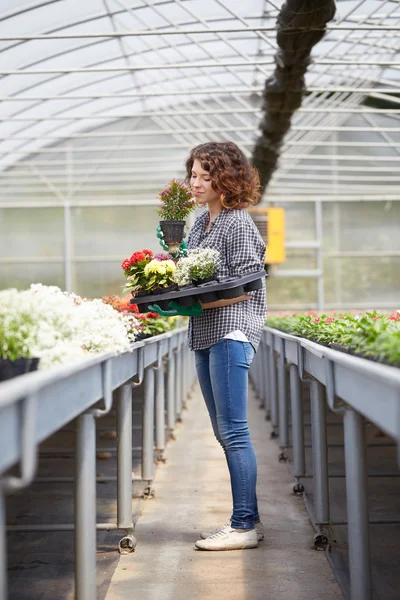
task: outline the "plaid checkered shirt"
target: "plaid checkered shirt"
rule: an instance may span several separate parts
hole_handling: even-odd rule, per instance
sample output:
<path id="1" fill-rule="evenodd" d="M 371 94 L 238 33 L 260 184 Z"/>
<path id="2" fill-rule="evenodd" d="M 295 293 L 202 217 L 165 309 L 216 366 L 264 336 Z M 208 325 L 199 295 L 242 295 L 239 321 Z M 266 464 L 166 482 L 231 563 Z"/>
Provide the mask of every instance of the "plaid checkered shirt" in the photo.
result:
<path id="1" fill-rule="evenodd" d="M 188 248 L 211 248 L 220 251 L 221 265 L 217 273 L 218 277 L 232 276 L 239 276 L 264 269 L 265 245 L 256 226 L 246 210 L 223 209 L 213 222 L 208 232 L 205 230 L 209 220 L 209 214 L 207 210 L 198 216 L 190 231 L 188 238 Z M 190 317 L 188 333 L 188 343 L 191 350 L 198 350 L 208 348 L 233 331 L 238 330 L 242 331 L 253 346 L 257 350 L 266 316 L 266 296 L 265 285 L 260 289 L 250 293 L 253 298 L 226 307 L 205 309 L 200 317 Z"/>

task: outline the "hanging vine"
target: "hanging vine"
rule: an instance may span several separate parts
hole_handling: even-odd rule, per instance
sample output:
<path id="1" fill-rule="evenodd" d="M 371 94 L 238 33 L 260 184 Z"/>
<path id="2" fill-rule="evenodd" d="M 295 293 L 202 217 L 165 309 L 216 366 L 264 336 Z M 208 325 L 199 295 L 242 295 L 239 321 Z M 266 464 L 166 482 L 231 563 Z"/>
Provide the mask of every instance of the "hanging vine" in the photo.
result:
<path id="1" fill-rule="evenodd" d="M 264 114 L 260 124 L 261 134 L 256 141 L 252 158 L 253 165 L 259 170 L 262 190 L 265 190 L 277 166 L 281 148 L 285 135 L 290 128 L 293 114 L 300 106 L 306 90 L 305 81 L 305 74 L 311 61 L 311 50 L 325 35 L 327 23 L 333 18 L 336 8 L 334 0 L 287 0 L 282 7 L 277 20 L 278 29 L 277 34 L 277 40 L 279 48 L 275 56 L 276 67 L 272 76 L 266 80 L 263 95 L 262 109 Z"/>

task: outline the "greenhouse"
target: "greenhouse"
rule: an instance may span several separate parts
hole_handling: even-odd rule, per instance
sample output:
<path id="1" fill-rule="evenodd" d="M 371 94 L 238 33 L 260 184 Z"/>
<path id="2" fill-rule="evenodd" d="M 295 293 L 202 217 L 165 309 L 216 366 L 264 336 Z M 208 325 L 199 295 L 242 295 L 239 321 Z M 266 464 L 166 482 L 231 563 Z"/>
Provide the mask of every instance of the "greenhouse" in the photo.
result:
<path id="1" fill-rule="evenodd" d="M 397 600 L 399 587 L 400 513 L 397 499 L 400 491 L 400 3 L 396 0 L 88 0 L 2 0 L 0 10 L 0 600 L 114 600 L 142 595 L 150 600 L 216 597 L 220 600 L 303 599 Z M 228 520 L 230 487 L 225 462 L 205 412 L 198 353 L 223 340 L 243 349 L 249 377 L 248 420 L 258 464 L 258 501 L 265 537 L 256 519 L 235 529 L 235 500 L 231 531 L 258 532 L 253 552 L 200 552 L 199 531 Z M 235 143 L 245 164 L 257 168 L 259 202 L 230 205 L 230 182 L 217 202 L 222 215 L 243 212 L 249 237 L 229 249 L 235 224 L 231 219 L 222 234 L 229 261 L 203 239 L 212 239 L 212 195 L 197 190 L 192 178 L 214 173 L 212 164 L 200 158 L 185 164 L 193 148 L 211 143 Z M 206 213 L 200 196 L 209 197 L 210 222 L 194 248 L 196 229 Z M 180 239 L 167 240 L 166 220 L 185 222 Z M 264 246 L 262 261 L 248 268 L 241 252 L 253 257 Z M 168 212 L 171 197 L 178 198 L 180 213 Z M 214 323 L 212 336 L 195 323 Z M 229 314 L 233 325 L 225 331 L 224 316 Z M 268 315 L 262 311 L 266 291 Z"/>

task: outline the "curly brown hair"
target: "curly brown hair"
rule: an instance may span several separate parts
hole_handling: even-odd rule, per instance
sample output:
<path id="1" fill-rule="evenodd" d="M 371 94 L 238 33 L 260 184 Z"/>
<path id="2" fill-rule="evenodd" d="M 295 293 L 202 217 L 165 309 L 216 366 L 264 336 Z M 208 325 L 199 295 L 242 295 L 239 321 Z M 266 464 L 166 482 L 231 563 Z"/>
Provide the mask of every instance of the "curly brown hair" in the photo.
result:
<path id="1" fill-rule="evenodd" d="M 260 180 L 258 172 L 250 163 L 244 154 L 234 142 L 209 142 L 197 146 L 192 149 L 186 163 L 186 182 L 190 182 L 193 164 L 196 159 L 200 161 L 201 167 L 210 174 L 214 191 L 221 192 L 221 202 L 223 207 L 229 209 L 242 209 L 258 203 L 261 196 L 260 189 Z"/>

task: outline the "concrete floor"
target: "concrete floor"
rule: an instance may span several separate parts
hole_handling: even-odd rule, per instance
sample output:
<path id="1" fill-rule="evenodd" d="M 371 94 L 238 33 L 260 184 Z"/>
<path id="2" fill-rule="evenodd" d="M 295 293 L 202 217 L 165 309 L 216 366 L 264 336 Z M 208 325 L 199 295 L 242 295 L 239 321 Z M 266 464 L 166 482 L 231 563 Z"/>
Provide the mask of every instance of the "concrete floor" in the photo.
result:
<path id="1" fill-rule="evenodd" d="M 144 598 L 148 600 L 229 600 L 287 600 L 291 598 L 298 600 L 338 600 L 343 598 L 324 553 L 315 551 L 312 547 L 313 532 L 301 497 L 295 497 L 292 493 L 293 481 L 285 464 L 278 463 L 278 445 L 269 439 L 270 428 L 251 391 L 249 402 L 249 423 L 259 465 L 258 492 L 261 517 L 266 528 L 266 538 L 257 549 L 225 552 L 202 552 L 194 549 L 194 544 L 202 529 L 213 527 L 226 521 L 232 511 L 228 472 L 222 451 L 214 438 L 198 387 L 196 387 L 187 412 L 183 413 L 183 424 L 176 430 L 176 441 L 170 441 L 166 454 L 167 462 L 158 467 L 154 484 L 156 498 L 147 501 L 136 526 L 137 548 L 134 554 L 122 556 L 113 576 L 105 600 L 124 600 L 128 598 Z"/>

